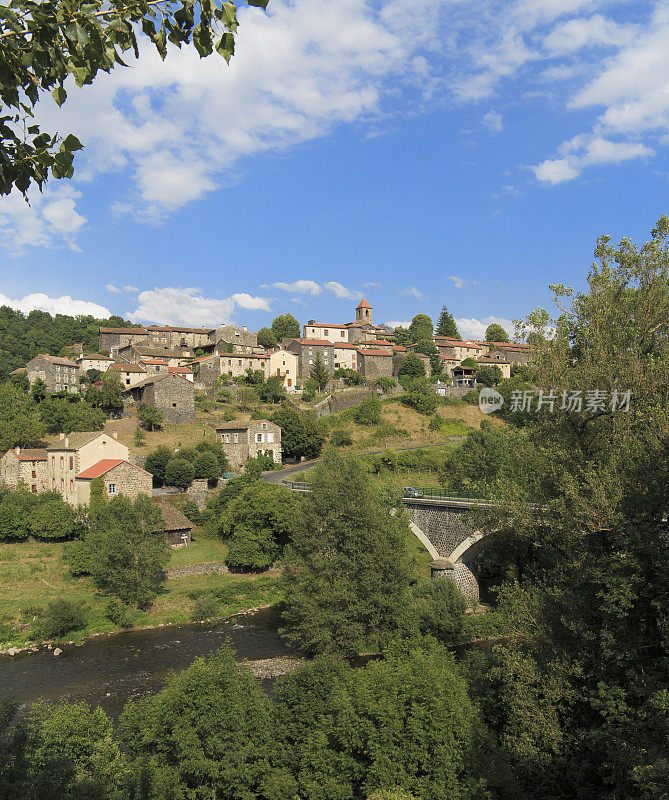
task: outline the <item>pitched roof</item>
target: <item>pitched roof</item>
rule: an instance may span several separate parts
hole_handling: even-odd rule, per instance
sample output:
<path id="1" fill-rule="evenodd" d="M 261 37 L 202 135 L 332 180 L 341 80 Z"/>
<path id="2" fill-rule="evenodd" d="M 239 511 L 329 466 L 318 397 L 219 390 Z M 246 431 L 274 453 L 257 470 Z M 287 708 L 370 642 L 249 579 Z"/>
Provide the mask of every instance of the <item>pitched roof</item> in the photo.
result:
<path id="1" fill-rule="evenodd" d="M 331 346 L 334 344 L 327 340 L 312 339 L 302 338 L 292 340 L 304 345 L 315 346 Z"/>
<path id="2" fill-rule="evenodd" d="M 207 329 L 203 328 L 177 327 L 173 326 L 147 326 L 146 331 L 165 332 L 199 333 L 209 335 L 217 329 L 211 328 Z"/>
<path id="3" fill-rule="evenodd" d="M 85 445 L 99 437 L 105 435 L 105 431 L 94 431 L 92 432 L 73 432 L 66 435 L 47 448 L 48 451 L 57 450 L 75 450 Z"/>
<path id="4" fill-rule="evenodd" d="M 178 350 L 170 350 L 166 348 L 156 348 L 146 347 L 139 345 L 130 345 L 140 356 L 144 356 L 168 358 L 184 358 L 183 353 Z"/>
<path id="5" fill-rule="evenodd" d="M 487 355 L 484 356 L 479 356 L 476 360 L 480 363 L 488 363 L 493 364 L 506 363 L 510 363 L 506 356 L 502 358 L 494 358 Z"/>
<path id="6" fill-rule="evenodd" d="M 142 367 L 137 364 L 128 364 L 117 362 L 110 366 L 110 369 L 121 372 L 137 373 L 141 373 L 145 374 L 146 370 Z"/>
<path id="7" fill-rule="evenodd" d="M 205 356 L 194 359 L 191 361 L 189 361 L 189 364 L 198 364 L 205 361 L 215 358 L 219 357 L 220 356 L 212 355 L 208 355 L 210 356 Z"/>
<path id="8" fill-rule="evenodd" d="M 379 349 L 363 349 L 359 348 L 356 348 L 359 353 L 365 356 L 387 356 L 391 357 L 393 353 L 388 351 Z"/>
<path id="9" fill-rule="evenodd" d="M 65 358 L 58 357 L 47 354 L 40 354 L 34 358 L 43 358 L 49 362 L 49 363 L 77 368 L 79 367 L 75 362 L 69 359 Z"/>
<path id="10" fill-rule="evenodd" d="M 75 478 L 88 480 L 97 478 L 106 473 L 114 467 L 125 461 L 125 459 L 102 459 L 95 464 L 76 475 Z"/>
<path id="11" fill-rule="evenodd" d="M 128 386 L 125 390 L 126 393 L 151 384 L 155 384 L 170 378 L 177 378 L 186 381 L 191 388 L 194 385 L 182 375 L 176 373 L 169 372 L 165 373 L 155 373 L 140 381 L 132 386 Z"/>
<path id="12" fill-rule="evenodd" d="M 144 364 L 163 365 L 167 366 L 167 362 L 161 359 L 153 358 L 144 358 L 140 360 L 140 363 Z"/>
<path id="13" fill-rule="evenodd" d="M 154 501 L 159 508 L 164 522 L 164 528 L 160 529 L 167 532 L 171 531 L 186 530 L 184 529 L 192 530 L 195 526 L 185 515 L 166 500 L 160 499 Z"/>
<path id="14" fill-rule="evenodd" d="M 399 352 L 406 352 L 407 348 L 405 346 L 399 345 L 393 345 L 393 350 Z"/>
<path id="15" fill-rule="evenodd" d="M 360 342 L 358 343 L 361 344 L 372 344 L 389 346 L 393 344 L 389 341 L 385 340 L 372 339 L 374 340 L 368 340 Z"/>
<path id="16" fill-rule="evenodd" d="M 320 323 L 316 321 L 307 323 L 305 327 L 316 327 L 329 328 L 346 329 L 348 326 L 345 324 L 340 324 Z"/>
<path id="17" fill-rule="evenodd" d="M 20 367 L 10 373 L 10 375 L 14 375 L 25 374 L 27 371 L 26 367 Z"/>
<path id="18" fill-rule="evenodd" d="M 144 328 L 127 327 L 123 328 L 103 327 L 99 327 L 99 333 L 130 333 L 142 335 L 148 335 L 148 331 Z"/>
<path id="19" fill-rule="evenodd" d="M 334 350 L 341 349 L 353 349 L 357 350 L 358 349 L 357 345 L 351 343 L 343 342 L 337 342 L 333 344 Z"/>
<path id="20" fill-rule="evenodd" d="M 373 307 L 363 298 L 357 307 L 358 309 L 361 308 L 366 308 L 370 309 Z"/>
<path id="21" fill-rule="evenodd" d="M 214 427 L 215 431 L 224 430 L 245 430 L 259 423 L 263 423 L 275 424 L 266 419 L 260 419 L 258 420 L 240 421 L 222 422 Z"/>
<path id="22" fill-rule="evenodd" d="M 169 367 L 168 370 L 169 373 L 178 374 L 193 374 L 192 370 L 187 367 L 183 366 L 177 367 Z"/>
<path id="23" fill-rule="evenodd" d="M 18 454 L 15 449 L 7 451 L 12 454 L 20 461 L 35 461 L 46 460 L 47 456 L 45 448 L 37 448 L 33 449 L 20 449 Z"/>
<path id="24" fill-rule="evenodd" d="M 98 360 L 113 361 L 114 359 L 109 356 L 102 354 L 81 354 L 77 359 L 77 361 L 86 360 Z"/>

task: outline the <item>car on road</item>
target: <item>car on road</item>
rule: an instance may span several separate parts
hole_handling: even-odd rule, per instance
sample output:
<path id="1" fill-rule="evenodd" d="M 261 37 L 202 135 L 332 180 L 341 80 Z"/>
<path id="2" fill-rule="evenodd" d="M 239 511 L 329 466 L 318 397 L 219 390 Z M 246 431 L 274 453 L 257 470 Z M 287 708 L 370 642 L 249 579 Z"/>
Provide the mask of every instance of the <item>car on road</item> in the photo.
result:
<path id="1" fill-rule="evenodd" d="M 423 498 L 424 496 L 423 492 L 418 489 L 414 487 L 404 487 L 404 497 L 411 498 Z"/>

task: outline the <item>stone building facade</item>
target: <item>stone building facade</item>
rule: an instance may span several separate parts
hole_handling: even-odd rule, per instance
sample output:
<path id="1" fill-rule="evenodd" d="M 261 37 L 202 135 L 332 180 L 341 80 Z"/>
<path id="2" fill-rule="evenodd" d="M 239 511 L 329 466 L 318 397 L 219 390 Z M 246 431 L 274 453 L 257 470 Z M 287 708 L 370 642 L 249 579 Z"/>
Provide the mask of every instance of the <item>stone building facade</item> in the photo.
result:
<path id="1" fill-rule="evenodd" d="M 303 339 L 290 339 L 285 341 L 284 348 L 297 356 L 297 364 L 298 376 L 303 379 L 308 379 L 314 361 L 319 353 L 327 369 L 332 373 L 334 369 L 335 358 L 334 345 L 330 342 L 325 340 Z"/>
<path id="2" fill-rule="evenodd" d="M 103 459 L 77 474 L 75 478 L 76 501 L 74 504 L 78 506 L 87 505 L 90 501 L 90 493 L 91 481 L 97 478 L 102 478 L 104 486 L 104 494 L 107 499 L 112 499 L 121 494 L 134 500 L 141 494 L 152 496 L 153 479 L 150 473 L 125 459 Z"/>
<path id="3" fill-rule="evenodd" d="M 502 378 L 505 379 L 510 378 L 511 363 L 504 353 L 497 352 L 493 355 L 489 354 L 477 357 L 477 362 L 482 365 L 499 367 L 502 374 Z"/>
<path id="4" fill-rule="evenodd" d="M 117 362 L 111 365 L 110 370 L 117 372 L 122 386 L 124 390 L 136 385 L 147 378 L 147 372 L 140 364 L 134 364 Z"/>
<path id="5" fill-rule="evenodd" d="M 258 370 L 263 373 L 264 378 L 268 377 L 270 366 L 270 356 L 267 354 L 253 354 L 238 352 L 234 352 L 229 354 L 223 354 L 219 356 L 220 370 L 220 374 L 226 374 L 232 377 L 238 377 L 246 375 L 246 369 Z"/>
<path id="6" fill-rule="evenodd" d="M 33 492 L 41 492 L 47 490 L 47 454 L 45 449 L 29 449 L 17 447 L 4 453 L 0 460 L 0 484 L 16 488 L 22 482 Z"/>
<path id="7" fill-rule="evenodd" d="M 133 404 L 138 408 L 141 404 L 152 405 L 162 411 L 165 422 L 173 424 L 180 424 L 193 421 L 195 417 L 194 392 L 194 384 L 181 375 L 168 373 L 164 375 L 158 375 L 146 378 L 134 386 L 129 387 L 126 391 L 126 403 Z"/>
<path id="8" fill-rule="evenodd" d="M 232 325 L 225 325 L 213 330 L 211 337 L 211 343 L 215 345 L 217 350 L 221 351 L 225 348 L 219 348 L 219 344 L 222 342 L 228 345 L 239 346 L 258 347 L 257 334 L 248 331 L 246 327 L 239 327 Z"/>
<path id="9" fill-rule="evenodd" d="M 82 354 L 77 359 L 77 364 L 80 370 L 84 371 L 84 372 L 90 369 L 95 369 L 101 372 L 106 372 L 114 362 L 112 357 L 101 354 Z"/>
<path id="10" fill-rule="evenodd" d="M 146 326 L 150 338 L 149 347 L 166 348 L 164 349 L 185 348 L 192 350 L 202 347 L 210 346 L 213 342 L 214 329 L 197 328 L 170 326 Z"/>
<path id="11" fill-rule="evenodd" d="M 373 380 L 383 377 L 392 378 L 393 374 L 393 355 L 391 351 L 374 349 L 362 349 L 358 348 L 358 369 L 366 380 Z"/>
<path id="12" fill-rule="evenodd" d="M 162 530 L 168 543 L 173 547 L 187 545 L 191 544 L 191 533 L 194 527 L 193 523 L 180 511 L 172 506 L 167 500 L 161 499 L 155 501 L 160 510 L 163 522 Z"/>
<path id="13" fill-rule="evenodd" d="M 77 505 L 77 492 L 76 479 L 79 474 L 103 460 L 127 460 L 129 456 L 129 449 L 113 436 L 99 432 L 77 432 L 64 435 L 56 442 L 47 448 L 47 489 L 59 491 L 65 500 L 72 505 Z"/>
<path id="14" fill-rule="evenodd" d="M 79 377 L 82 374 L 77 363 L 68 359 L 44 354 L 36 356 L 26 364 L 26 374 L 31 385 L 40 378 L 45 384 L 49 393 L 54 394 L 61 391 L 66 391 L 72 394 L 79 393 L 80 389 Z"/>
<path id="15" fill-rule="evenodd" d="M 231 465 L 235 468 L 239 468 L 250 458 L 254 458 L 259 454 L 271 455 L 275 463 L 281 463 L 282 459 L 281 438 L 281 427 L 267 420 L 262 419 L 245 422 L 237 422 L 221 423 L 215 428 L 217 440 L 221 442 Z"/>
<path id="16" fill-rule="evenodd" d="M 118 349 L 133 344 L 142 344 L 147 345 L 150 341 L 150 337 L 148 331 L 143 328 L 121 328 L 99 327 L 99 348 L 103 351 L 109 351 Z"/>

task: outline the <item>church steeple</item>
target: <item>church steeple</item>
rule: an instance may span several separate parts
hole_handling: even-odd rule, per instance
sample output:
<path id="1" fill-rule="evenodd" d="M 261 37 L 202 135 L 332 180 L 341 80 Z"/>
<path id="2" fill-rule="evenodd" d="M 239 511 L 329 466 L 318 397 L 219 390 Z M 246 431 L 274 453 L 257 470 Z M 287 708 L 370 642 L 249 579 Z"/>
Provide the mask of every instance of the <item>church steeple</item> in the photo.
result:
<path id="1" fill-rule="evenodd" d="M 356 322 L 362 322 L 372 324 L 372 306 L 363 298 L 359 304 L 356 309 Z"/>

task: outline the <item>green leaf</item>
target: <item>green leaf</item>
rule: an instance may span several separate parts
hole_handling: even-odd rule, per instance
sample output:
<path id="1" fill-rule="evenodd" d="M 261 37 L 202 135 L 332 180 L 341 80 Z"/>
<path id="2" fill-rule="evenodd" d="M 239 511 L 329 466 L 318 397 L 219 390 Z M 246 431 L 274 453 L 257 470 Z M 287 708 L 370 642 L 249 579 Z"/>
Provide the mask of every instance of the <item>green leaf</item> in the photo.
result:
<path id="1" fill-rule="evenodd" d="M 247 4 L 254 7 L 260 7 L 266 10 L 268 4 L 268 0 L 246 0 Z"/>
<path id="2" fill-rule="evenodd" d="M 62 86 L 58 86 L 52 91 L 52 95 L 54 99 L 58 106 L 62 106 L 65 101 L 67 97 L 67 92 Z"/>
<path id="3" fill-rule="evenodd" d="M 68 134 L 64 140 L 62 144 L 62 148 L 70 153 L 79 150 L 83 149 L 83 146 L 77 137 L 72 134 Z"/>
<path id="4" fill-rule="evenodd" d="M 235 46 L 233 33 L 224 33 L 216 45 L 216 51 L 229 63 L 231 58 L 234 54 L 234 48 Z"/>

